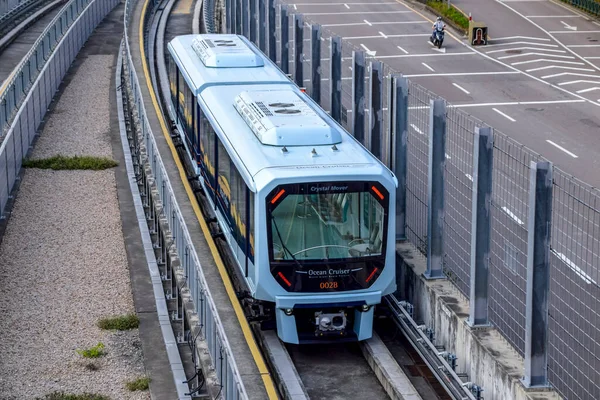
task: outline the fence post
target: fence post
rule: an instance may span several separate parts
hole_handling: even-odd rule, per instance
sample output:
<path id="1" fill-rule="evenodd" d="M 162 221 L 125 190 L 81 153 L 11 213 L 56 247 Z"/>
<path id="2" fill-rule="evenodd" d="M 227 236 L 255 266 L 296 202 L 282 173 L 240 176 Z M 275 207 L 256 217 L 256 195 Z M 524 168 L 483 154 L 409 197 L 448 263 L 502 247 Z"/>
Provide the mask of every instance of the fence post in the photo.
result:
<path id="1" fill-rule="evenodd" d="M 470 314 L 467 322 L 472 327 L 489 325 L 488 316 L 488 283 L 490 252 L 491 218 L 492 177 L 493 159 L 493 133 L 491 127 L 475 127 L 473 162 L 472 210 L 470 284 Z"/>
<path id="2" fill-rule="evenodd" d="M 294 43 L 295 47 L 294 56 L 294 66 L 295 74 L 294 78 L 297 85 L 303 88 L 303 65 L 302 61 L 303 55 L 303 34 L 304 26 L 303 19 L 301 14 L 294 14 Z"/>
<path id="3" fill-rule="evenodd" d="M 444 99 L 430 100 L 429 138 L 430 142 L 429 150 L 428 197 L 427 230 L 427 268 L 424 274 L 427 279 L 445 278 L 443 271 L 443 239 L 444 217 L 444 185 L 446 129 L 446 108 Z"/>
<path id="4" fill-rule="evenodd" d="M 232 6 L 233 0 L 224 0 L 226 1 L 225 5 L 226 23 L 226 32 L 229 34 L 233 33 L 232 32 Z"/>
<path id="5" fill-rule="evenodd" d="M 330 39 L 330 96 L 330 107 L 331 117 L 341 124 L 341 113 L 342 75 L 342 41 L 340 36 L 331 36 Z"/>
<path id="6" fill-rule="evenodd" d="M 249 7 L 251 0 L 242 0 L 242 34 L 247 38 L 251 37 L 250 36 L 250 20 L 251 16 L 250 11 L 250 7 Z"/>
<path id="7" fill-rule="evenodd" d="M 311 65 L 312 77 L 311 81 L 312 85 L 311 96 L 318 104 L 321 104 L 321 27 L 318 23 L 311 25 Z"/>
<path id="8" fill-rule="evenodd" d="M 265 0 L 258 0 L 259 5 L 258 7 L 259 19 L 258 17 L 259 25 L 258 23 L 259 29 L 259 37 L 258 35 L 259 42 L 259 46 L 260 50 L 264 53 L 266 52 L 266 42 L 267 30 L 268 28 L 266 24 L 266 17 Z"/>
<path id="9" fill-rule="evenodd" d="M 268 0 L 268 35 L 269 57 L 275 64 L 277 60 L 276 47 L 276 13 L 275 4 L 274 0 Z"/>
<path id="10" fill-rule="evenodd" d="M 285 74 L 289 74 L 289 17 L 287 11 L 287 6 L 280 4 L 280 16 L 281 20 L 280 33 L 281 58 L 280 62 L 280 66 L 282 70 Z"/>
<path id="11" fill-rule="evenodd" d="M 408 164 L 407 160 L 408 116 L 408 80 L 401 75 L 393 74 L 391 77 L 392 96 L 388 105 L 391 118 L 389 130 L 391 139 L 389 146 L 392 156 L 390 162 L 392 168 L 398 180 L 398 186 L 396 200 L 396 240 L 406 240 L 406 215 L 407 171 Z"/>
<path id="12" fill-rule="evenodd" d="M 258 0 L 249 0 L 250 6 L 250 11 L 249 9 L 250 17 L 250 21 L 249 26 L 250 34 L 249 38 L 252 43 L 257 44 L 257 32 L 256 5 L 256 1 Z"/>
<path id="13" fill-rule="evenodd" d="M 542 387 L 548 385 L 547 363 L 548 353 L 548 301 L 550 274 L 549 258 L 550 254 L 553 171 L 553 166 L 549 161 L 530 163 L 530 182 L 528 224 L 527 282 L 526 287 L 526 321 L 525 344 L 525 375 L 523 380 L 526 387 Z"/>
<path id="14" fill-rule="evenodd" d="M 241 0 L 235 0 L 236 5 L 235 18 L 235 33 L 239 35 L 240 34 L 242 34 L 242 20 L 241 22 L 242 16 L 242 11 Z"/>
<path id="15" fill-rule="evenodd" d="M 365 118 L 364 114 L 365 106 L 365 51 L 353 51 L 352 56 L 353 62 L 352 97 L 352 128 L 353 136 L 361 143 L 365 144 L 365 137 L 364 133 L 365 123 Z"/>
<path id="16" fill-rule="evenodd" d="M 369 98 L 369 126 L 370 136 L 368 140 L 369 144 L 368 147 L 373 155 L 379 159 L 382 159 L 382 142 L 383 130 L 383 88 L 383 63 L 380 61 L 370 61 L 370 76 L 369 81 L 370 85 Z"/>

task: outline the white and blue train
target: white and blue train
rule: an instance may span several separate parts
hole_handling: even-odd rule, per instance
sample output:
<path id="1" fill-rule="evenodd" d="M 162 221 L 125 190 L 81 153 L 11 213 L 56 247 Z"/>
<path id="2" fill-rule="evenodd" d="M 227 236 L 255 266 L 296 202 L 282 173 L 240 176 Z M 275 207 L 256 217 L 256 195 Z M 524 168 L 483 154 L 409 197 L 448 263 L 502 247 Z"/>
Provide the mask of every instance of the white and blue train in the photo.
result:
<path id="1" fill-rule="evenodd" d="M 247 39 L 241 36 L 208 34 L 178 36 L 169 43 L 167 61 L 170 84 L 169 112 L 177 125 L 191 162 L 194 166 L 252 298 L 270 306 L 274 311 L 278 336 L 286 343 L 309 343 L 338 340 L 365 340 L 372 336 L 374 308 L 384 296 L 395 290 L 395 196 L 397 181 L 392 172 L 340 126 Z"/>

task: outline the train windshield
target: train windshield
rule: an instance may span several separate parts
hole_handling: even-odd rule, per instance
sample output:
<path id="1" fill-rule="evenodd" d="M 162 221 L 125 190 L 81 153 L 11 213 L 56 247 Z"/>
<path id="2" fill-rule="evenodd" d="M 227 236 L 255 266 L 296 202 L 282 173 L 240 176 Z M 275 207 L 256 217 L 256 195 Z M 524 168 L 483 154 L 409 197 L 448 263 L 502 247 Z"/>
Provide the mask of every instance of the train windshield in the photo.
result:
<path id="1" fill-rule="evenodd" d="M 291 262 L 345 259 L 361 259 L 382 256 L 385 250 L 388 203 L 388 192 L 377 182 L 330 182 L 287 185 L 278 186 L 267 198 L 269 225 L 270 257 L 273 262 Z"/>

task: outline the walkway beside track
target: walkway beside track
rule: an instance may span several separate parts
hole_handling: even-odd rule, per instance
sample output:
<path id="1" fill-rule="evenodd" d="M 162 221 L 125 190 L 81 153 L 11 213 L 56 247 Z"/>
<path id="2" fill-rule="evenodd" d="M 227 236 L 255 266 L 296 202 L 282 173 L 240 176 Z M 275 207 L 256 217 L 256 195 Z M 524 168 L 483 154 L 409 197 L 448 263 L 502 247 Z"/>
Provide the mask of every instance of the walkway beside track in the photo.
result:
<path id="1" fill-rule="evenodd" d="M 215 261 L 212 252 L 216 250 L 210 237 L 205 237 L 188 196 L 182 180 L 181 172 L 174 158 L 161 126 L 148 86 L 149 77 L 144 75 L 145 70 L 142 64 L 139 30 L 141 21 L 141 17 L 146 1 L 140 0 L 135 7 L 129 34 L 131 50 L 133 59 L 143 95 L 149 121 L 178 204 L 185 219 L 187 228 L 202 265 L 204 274 L 212 295 L 229 341 L 232 350 L 249 399 L 256 400 L 271 398 L 276 395 L 269 373 L 247 323 L 241 324 L 232 302 L 239 301 L 234 297 L 230 299 L 226 285 L 232 284 L 223 282 L 219 269 L 220 259 Z"/>
<path id="2" fill-rule="evenodd" d="M 26 168 L 0 247 L 0 399 L 30 399 L 56 392 L 101 394 L 113 399 L 150 399 L 149 391 L 129 392 L 124 383 L 144 375 L 151 377 L 150 387 L 153 399 L 172 399 L 177 397 L 157 316 L 153 293 L 129 185 L 121 143 L 116 101 L 115 70 L 122 32 L 123 8 L 121 3 L 102 21 L 80 52 L 66 76 L 40 128 L 40 135 L 29 157 L 44 158 L 56 155 L 84 155 L 108 157 L 120 162 L 117 168 L 100 171 L 58 171 Z M 101 331 L 95 324 L 101 318 L 135 311 L 140 319 L 140 329 L 123 332 Z M 106 355 L 96 359 L 83 359 L 75 350 L 94 346 L 100 342 L 104 343 Z M 88 367 L 91 362 L 98 368 Z"/>

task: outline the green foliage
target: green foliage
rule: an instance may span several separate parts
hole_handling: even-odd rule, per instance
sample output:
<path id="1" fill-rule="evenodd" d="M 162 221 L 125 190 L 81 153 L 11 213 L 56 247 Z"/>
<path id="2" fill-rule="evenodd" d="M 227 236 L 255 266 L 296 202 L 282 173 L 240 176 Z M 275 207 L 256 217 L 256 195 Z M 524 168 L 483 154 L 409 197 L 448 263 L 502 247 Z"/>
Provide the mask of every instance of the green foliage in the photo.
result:
<path id="1" fill-rule="evenodd" d="M 110 398 L 106 396 L 102 395 L 89 393 L 77 394 L 69 394 L 62 392 L 54 392 L 46 395 L 42 398 L 36 398 L 36 400 L 110 400 Z"/>
<path id="2" fill-rule="evenodd" d="M 139 390 L 141 391 L 148 390 L 150 381 L 150 378 L 146 377 L 141 377 L 132 381 L 126 382 L 126 386 L 129 391 L 134 391 Z"/>
<path id="3" fill-rule="evenodd" d="M 448 8 L 447 2 L 443 1 L 428 0 L 426 4 L 440 13 L 444 17 L 452 21 L 465 30 L 468 30 L 469 25 L 469 21 L 467 16 L 466 16 L 460 11 L 451 5 Z"/>
<path id="4" fill-rule="evenodd" d="M 98 323 L 98 327 L 102 329 L 109 330 L 121 330 L 119 331 L 135 329 L 139 327 L 139 317 L 135 314 L 128 314 L 124 315 L 106 318 L 101 319 Z"/>
<path id="5" fill-rule="evenodd" d="M 104 346 L 101 342 L 96 345 L 88 349 L 78 350 L 76 352 L 85 358 L 98 358 L 104 355 L 104 350 L 103 352 Z"/>
<path id="6" fill-rule="evenodd" d="M 102 157 L 80 156 L 75 156 L 69 157 L 58 155 L 49 158 L 41 159 L 29 159 L 23 162 L 23 167 L 30 168 L 61 170 L 102 170 L 115 167 L 119 164 L 111 159 Z"/>

